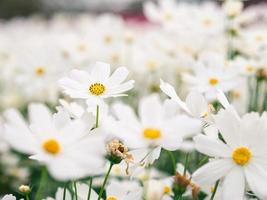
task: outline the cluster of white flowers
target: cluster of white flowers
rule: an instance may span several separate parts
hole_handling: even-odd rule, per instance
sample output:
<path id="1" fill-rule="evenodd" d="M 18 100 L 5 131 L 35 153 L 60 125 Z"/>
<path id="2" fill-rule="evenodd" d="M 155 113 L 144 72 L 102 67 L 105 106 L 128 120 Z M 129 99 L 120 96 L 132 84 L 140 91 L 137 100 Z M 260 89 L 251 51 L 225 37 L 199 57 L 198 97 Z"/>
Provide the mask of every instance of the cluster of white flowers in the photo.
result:
<path id="1" fill-rule="evenodd" d="M 26 200 L 32 199 L 61 200 L 160 200 L 203 199 L 220 200 L 267 199 L 267 25 L 267 14 L 256 7 L 243 10 L 243 3 L 238 0 L 226 0 L 222 7 L 212 3 L 200 4 L 177 3 L 173 0 L 161 0 L 157 3 L 148 2 L 144 4 L 144 10 L 147 20 L 139 22 L 125 20 L 121 17 L 109 14 L 99 16 L 87 15 L 76 16 L 58 15 L 49 20 L 36 17 L 0 22 L 1 31 L 0 36 L 0 105 L 3 127 L 0 131 L 0 175 L 13 169 L 5 164 L 14 153 L 16 159 L 33 160 L 32 166 L 22 165 L 17 160 L 14 165 L 22 180 L 30 186 L 22 185 L 19 190 Z M 34 180 L 33 172 L 42 172 L 37 181 L 27 180 L 28 172 Z M 6 195 L 0 200 L 16 200 L 14 195 Z M 49 184 L 49 180 L 56 184 L 56 188 Z M 46 193 L 49 187 L 54 193 Z"/>

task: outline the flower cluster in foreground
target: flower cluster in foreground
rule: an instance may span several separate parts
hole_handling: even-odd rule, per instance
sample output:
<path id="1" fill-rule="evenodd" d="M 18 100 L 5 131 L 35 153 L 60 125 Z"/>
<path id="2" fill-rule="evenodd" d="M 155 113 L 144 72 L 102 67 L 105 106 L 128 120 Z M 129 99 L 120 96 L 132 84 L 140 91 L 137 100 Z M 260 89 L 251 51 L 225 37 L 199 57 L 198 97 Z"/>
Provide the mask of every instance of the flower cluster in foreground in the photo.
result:
<path id="1" fill-rule="evenodd" d="M 31 199 L 38 200 L 218 200 L 228 200 L 267 199 L 267 40 L 266 13 L 256 6 L 244 9 L 241 0 L 226 0 L 221 7 L 212 3 L 198 4 L 178 3 L 173 0 L 159 0 L 158 3 L 148 2 L 144 4 L 143 9 L 147 20 L 139 23 L 124 20 L 119 16 L 108 14 L 97 16 L 85 15 L 71 18 L 66 15 L 55 16 L 48 20 L 33 18 L 0 22 L 0 93 L 0 196 L 1 200 Z M 27 35 L 20 28 L 28 28 Z"/>

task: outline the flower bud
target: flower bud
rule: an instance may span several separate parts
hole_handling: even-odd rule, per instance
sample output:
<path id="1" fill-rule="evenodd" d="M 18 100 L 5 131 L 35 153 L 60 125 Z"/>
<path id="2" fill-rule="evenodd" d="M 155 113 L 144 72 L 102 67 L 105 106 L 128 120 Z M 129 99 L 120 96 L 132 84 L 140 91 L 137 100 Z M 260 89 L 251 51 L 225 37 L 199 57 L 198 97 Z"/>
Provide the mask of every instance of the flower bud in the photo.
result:
<path id="1" fill-rule="evenodd" d="M 27 194 L 31 192 L 31 188 L 27 185 L 22 185 L 19 187 L 19 191 L 22 193 Z"/>

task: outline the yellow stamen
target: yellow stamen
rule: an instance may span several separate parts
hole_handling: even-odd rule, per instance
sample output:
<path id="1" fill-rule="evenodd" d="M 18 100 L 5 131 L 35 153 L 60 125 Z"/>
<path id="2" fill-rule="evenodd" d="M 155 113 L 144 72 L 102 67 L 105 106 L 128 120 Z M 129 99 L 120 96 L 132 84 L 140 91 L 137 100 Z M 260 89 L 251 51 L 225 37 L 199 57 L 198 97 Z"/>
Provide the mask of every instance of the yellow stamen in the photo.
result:
<path id="1" fill-rule="evenodd" d="M 77 49 L 81 52 L 85 52 L 87 49 L 87 48 L 86 44 L 82 44 L 78 45 Z"/>
<path id="2" fill-rule="evenodd" d="M 50 139 L 46 140 L 43 144 L 43 149 L 47 152 L 54 155 L 59 153 L 61 148 L 60 145 L 57 140 L 53 139 Z"/>
<path id="3" fill-rule="evenodd" d="M 143 133 L 144 137 L 148 139 L 157 139 L 161 137 L 161 133 L 160 130 L 152 128 L 146 128 Z"/>
<path id="4" fill-rule="evenodd" d="M 35 74 L 39 76 L 41 76 L 45 74 L 45 68 L 43 66 L 39 66 L 35 68 Z"/>
<path id="5" fill-rule="evenodd" d="M 165 186 L 163 190 L 164 194 L 167 194 L 171 192 L 171 188 L 169 186 Z"/>
<path id="6" fill-rule="evenodd" d="M 171 13 L 167 12 L 164 14 L 164 19 L 167 21 L 171 21 L 173 19 L 173 15 Z"/>
<path id="7" fill-rule="evenodd" d="M 105 86 L 103 84 L 99 83 L 95 83 L 89 86 L 89 92 L 92 92 L 90 93 L 97 96 L 103 94 L 105 90 Z"/>
<path id="8" fill-rule="evenodd" d="M 255 39 L 256 39 L 257 42 L 260 42 L 264 40 L 265 39 L 263 35 L 256 35 Z"/>
<path id="9" fill-rule="evenodd" d="M 208 27 L 212 25 L 213 23 L 212 19 L 208 18 L 204 18 L 206 19 L 203 19 L 203 24 Z"/>
<path id="10" fill-rule="evenodd" d="M 213 86 L 217 85 L 219 82 L 220 81 L 216 78 L 210 78 L 209 80 L 209 84 Z"/>
<path id="11" fill-rule="evenodd" d="M 248 65 L 246 68 L 247 72 L 251 73 L 255 72 L 255 68 L 251 65 Z"/>
<path id="12" fill-rule="evenodd" d="M 242 166 L 246 164 L 250 161 L 252 154 L 249 148 L 247 147 L 239 147 L 235 149 L 232 154 L 232 158 L 237 165 L 241 165 Z"/>
<path id="13" fill-rule="evenodd" d="M 118 200 L 117 197 L 113 196 L 109 196 L 105 199 L 108 200 Z"/>
<path id="14" fill-rule="evenodd" d="M 108 44 L 112 43 L 113 39 L 111 35 L 107 35 L 104 37 L 104 41 L 107 45 Z"/>
<path id="15" fill-rule="evenodd" d="M 155 60 L 148 60 L 147 62 L 147 66 L 150 70 L 154 70 L 158 65 L 158 62 Z"/>
<path id="16" fill-rule="evenodd" d="M 111 56 L 111 59 L 112 63 L 116 64 L 117 63 L 119 62 L 120 58 L 119 54 L 115 53 L 114 52 Z"/>

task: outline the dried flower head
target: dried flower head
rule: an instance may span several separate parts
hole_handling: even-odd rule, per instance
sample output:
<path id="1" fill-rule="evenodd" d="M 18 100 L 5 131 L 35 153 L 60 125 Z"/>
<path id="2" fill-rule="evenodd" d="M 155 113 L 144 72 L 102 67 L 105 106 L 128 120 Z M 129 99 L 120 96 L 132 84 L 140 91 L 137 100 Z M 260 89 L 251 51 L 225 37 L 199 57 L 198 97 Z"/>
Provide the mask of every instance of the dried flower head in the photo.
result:
<path id="1" fill-rule="evenodd" d="M 108 154 L 108 158 L 112 163 L 117 164 L 121 162 L 123 160 L 127 163 L 127 167 L 126 172 L 128 175 L 128 164 L 131 162 L 133 162 L 133 157 L 129 152 L 128 147 L 123 144 L 122 142 L 117 139 L 114 139 L 108 143 L 106 147 Z"/>

